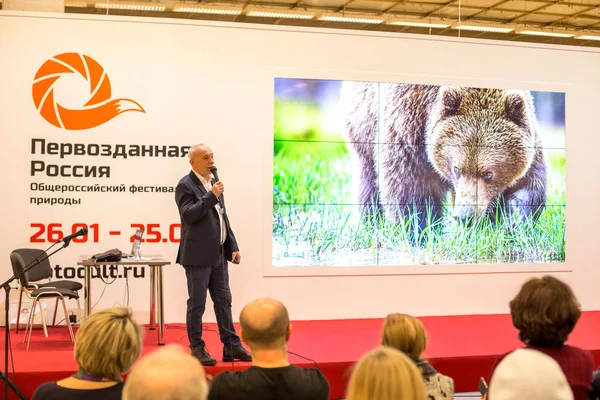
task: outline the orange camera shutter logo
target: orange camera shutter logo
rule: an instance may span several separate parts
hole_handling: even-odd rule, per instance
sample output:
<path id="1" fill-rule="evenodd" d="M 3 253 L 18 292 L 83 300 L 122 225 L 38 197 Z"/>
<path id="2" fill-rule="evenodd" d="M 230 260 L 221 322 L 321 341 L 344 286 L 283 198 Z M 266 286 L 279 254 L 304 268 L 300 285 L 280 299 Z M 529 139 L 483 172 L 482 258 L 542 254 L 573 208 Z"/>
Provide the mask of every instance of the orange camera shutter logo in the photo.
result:
<path id="1" fill-rule="evenodd" d="M 82 130 L 97 127 L 109 121 L 118 115 L 128 111 L 136 111 L 145 113 L 143 107 L 135 101 L 127 98 L 111 99 L 111 87 L 109 78 L 101 65 L 93 59 L 85 55 L 77 53 L 63 53 L 48 60 L 42 65 L 35 76 L 32 91 L 33 100 L 37 110 L 45 120 L 56 127 L 68 130 Z M 55 99 L 53 85 L 64 74 L 78 74 L 89 82 L 90 98 L 80 109 L 68 109 L 61 106 Z"/>

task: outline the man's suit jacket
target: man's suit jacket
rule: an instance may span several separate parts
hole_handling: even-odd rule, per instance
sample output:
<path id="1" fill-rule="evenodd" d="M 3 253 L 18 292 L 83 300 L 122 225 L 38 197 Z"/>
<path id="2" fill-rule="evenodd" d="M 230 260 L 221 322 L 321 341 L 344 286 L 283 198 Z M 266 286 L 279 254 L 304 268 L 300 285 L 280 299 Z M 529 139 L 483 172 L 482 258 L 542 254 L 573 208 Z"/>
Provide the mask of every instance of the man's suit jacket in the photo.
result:
<path id="1" fill-rule="evenodd" d="M 214 206 L 220 201 L 211 191 L 207 191 L 194 172 L 192 171 L 178 182 L 175 192 L 175 198 L 179 211 L 181 222 L 181 238 L 176 263 L 187 266 L 212 266 L 216 264 L 221 251 L 220 240 L 221 235 L 218 212 Z M 227 237 L 223 245 L 224 255 L 228 261 L 232 261 L 232 253 L 239 250 L 225 211 L 223 218 L 227 231 Z M 224 205 L 224 199 L 222 194 L 221 196 Z"/>

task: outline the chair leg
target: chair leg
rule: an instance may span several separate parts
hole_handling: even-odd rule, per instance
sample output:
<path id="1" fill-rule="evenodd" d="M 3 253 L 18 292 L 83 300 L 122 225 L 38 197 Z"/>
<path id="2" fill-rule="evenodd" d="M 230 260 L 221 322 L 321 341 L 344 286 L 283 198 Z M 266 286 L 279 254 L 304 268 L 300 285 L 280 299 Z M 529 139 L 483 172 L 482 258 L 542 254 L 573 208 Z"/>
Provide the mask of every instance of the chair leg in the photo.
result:
<path id="1" fill-rule="evenodd" d="M 48 335 L 48 334 L 46 322 L 44 310 L 40 300 L 37 300 L 39 305 L 42 323 L 44 331 L 45 336 L 47 339 Z"/>
<path id="2" fill-rule="evenodd" d="M 80 302 L 79 296 L 76 300 L 77 302 L 77 322 L 81 325 L 82 312 Z"/>
<path id="3" fill-rule="evenodd" d="M 33 313 L 32 311 L 33 311 L 35 303 L 32 303 L 32 306 L 29 311 L 29 316 L 27 321 L 26 328 L 24 335 L 23 343 L 25 343 L 27 338 L 28 332 L 30 326 Z"/>
<path id="4" fill-rule="evenodd" d="M 56 315 L 58 307 L 59 302 L 59 298 L 57 296 L 55 307 L 53 318 L 52 326 L 55 327 L 56 323 Z"/>
<path id="5" fill-rule="evenodd" d="M 37 299 L 33 299 L 33 303 L 31 312 L 28 325 L 29 332 L 28 330 L 28 336 L 26 333 L 25 337 L 27 338 L 27 344 L 26 351 L 30 350 L 29 349 L 32 331 L 33 329 L 33 325 L 35 312 L 37 301 Z"/>
<path id="6" fill-rule="evenodd" d="M 17 315 L 16 322 L 16 328 L 15 333 L 18 333 L 19 330 L 20 314 L 22 302 L 23 288 L 20 284 L 19 286 L 19 298 Z"/>
<path id="7" fill-rule="evenodd" d="M 74 342 L 74 336 L 68 313 L 68 312 L 64 299 L 64 297 L 60 297 L 63 306 L 65 318 L 66 318 L 67 324 L 72 342 Z"/>

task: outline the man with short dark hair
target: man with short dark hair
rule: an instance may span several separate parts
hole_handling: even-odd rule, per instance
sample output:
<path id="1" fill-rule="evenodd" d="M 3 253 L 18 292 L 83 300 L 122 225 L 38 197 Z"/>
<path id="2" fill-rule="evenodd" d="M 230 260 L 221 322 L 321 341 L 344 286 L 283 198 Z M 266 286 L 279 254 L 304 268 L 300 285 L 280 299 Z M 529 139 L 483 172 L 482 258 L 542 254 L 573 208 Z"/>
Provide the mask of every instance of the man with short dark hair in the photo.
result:
<path id="1" fill-rule="evenodd" d="M 241 333 L 242 340 L 250 347 L 252 358 L 252 367 L 244 371 L 230 372 L 224 372 L 216 376 L 211 385 L 208 400 L 273 400 L 277 399 L 312 400 L 329 400 L 329 385 L 325 377 L 319 370 L 312 368 L 303 369 L 290 364 L 287 358 L 287 345 L 291 332 L 291 326 L 287 310 L 281 302 L 272 299 L 264 298 L 256 300 L 245 306 L 240 315 Z"/>

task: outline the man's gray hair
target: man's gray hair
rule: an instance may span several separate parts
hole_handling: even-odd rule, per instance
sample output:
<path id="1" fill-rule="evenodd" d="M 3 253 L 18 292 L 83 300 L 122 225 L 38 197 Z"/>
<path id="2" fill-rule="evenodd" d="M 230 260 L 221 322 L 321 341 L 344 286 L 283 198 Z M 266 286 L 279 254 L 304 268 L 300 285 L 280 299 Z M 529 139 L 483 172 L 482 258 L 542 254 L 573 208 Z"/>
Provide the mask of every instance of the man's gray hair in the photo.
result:
<path id="1" fill-rule="evenodd" d="M 170 344 L 141 358 L 127 378 L 123 390 L 123 400 L 206 400 L 208 392 L 208 386 L 205 373 L 199 361 L 178 345 Z"/>

